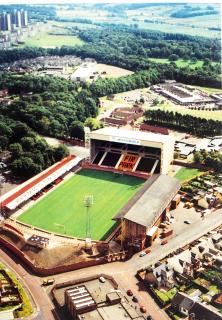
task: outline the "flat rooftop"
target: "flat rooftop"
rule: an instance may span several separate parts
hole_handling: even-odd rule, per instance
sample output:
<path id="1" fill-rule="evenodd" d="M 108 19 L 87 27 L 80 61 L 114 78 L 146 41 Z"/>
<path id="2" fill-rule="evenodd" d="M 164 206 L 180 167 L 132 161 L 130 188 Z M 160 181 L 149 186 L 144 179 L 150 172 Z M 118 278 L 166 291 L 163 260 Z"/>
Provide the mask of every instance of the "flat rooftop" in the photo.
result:
<path id="1" fill-rule="evenodd" d="M 144 320 L 144 317 L 140 316 L 135 310 L 136 309 L 132 308 L 127 302 L 127 308 L 125 308 L 126 304 L 120 304 L 112 305 L 101 307 L 96 310 L 90 312 L 84 313 L 84 320 L 108 320 L 112 319 L 119 320 Z"/>
<path id="2" fill-rule="evenodd" d="M 136 144 L 140 145 L 142 140 L 143 141 L 147 141 L 156 142 L 164 144 L 170 141 L 174 140 L 174 138 L 170 135 L 164 135 L 156 133 L 133 130 L 120 129 L 111 127 L 107 127 L 91 132 L 90 134 L 90 138 L 93 139 L 98 139 L 100 136 L 102 139 L 103 135 L 107 140 L 107 136 L 109 137 L 108 141 L 113 141 L 123 143 L 132 144 Z"/>
<path id="3" fill-rule="evenodd" d="M 62 284 L 61 288 L 57 288 L 55 292 L 55 297 L 57 301 L 62 307 L 65 305 L 65 301 L 64 297 L 65 295 L 65 291 L 70 290 L 70 294 L 75 287 L 83 287 L 86 289 L 97 305 L 97 308 L 94 310 L 81 313 L 82 316 L 84 316 L 83 320 L 128 320 L 143 320 L 145 319 L 142 314 L 133 307 L 128 301 L 124 295 L 124 292 L 120 293 L 116 293 L 115 289 L 115 285 L 112 280 L 107 279 L 105 275 L 106 281 L 107 282 L 101 283 L 98 278 L 88 279 L 82 279 L 82 281 L 71 285 L 69 281 L 67 284 L 69 285 L 65 286 Z M 115 292 L 117 297 L 121 298 L 121 301 L 114 304 L 110 304 L 107 300 L 107 294 L 111 295 Z"/>

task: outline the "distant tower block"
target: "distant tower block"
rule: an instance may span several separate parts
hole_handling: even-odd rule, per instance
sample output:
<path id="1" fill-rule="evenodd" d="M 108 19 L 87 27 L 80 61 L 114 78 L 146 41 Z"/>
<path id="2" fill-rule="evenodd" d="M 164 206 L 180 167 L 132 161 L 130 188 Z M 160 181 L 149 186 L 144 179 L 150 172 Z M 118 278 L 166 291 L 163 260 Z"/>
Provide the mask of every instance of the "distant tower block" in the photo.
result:
<path id="1" fill-rule="evenodd" d="M 28 14 L 26 10 L 21 10 L 21 23 L 22 27 L 27 27 L 28 23 Z"/>
<path id="2" fill-rule="evenodd" d="M 8 31 L 11 31 L 12 27 L 11 26 L 11 16 L 8 12 L 6 15 L 6 27 Z"/>

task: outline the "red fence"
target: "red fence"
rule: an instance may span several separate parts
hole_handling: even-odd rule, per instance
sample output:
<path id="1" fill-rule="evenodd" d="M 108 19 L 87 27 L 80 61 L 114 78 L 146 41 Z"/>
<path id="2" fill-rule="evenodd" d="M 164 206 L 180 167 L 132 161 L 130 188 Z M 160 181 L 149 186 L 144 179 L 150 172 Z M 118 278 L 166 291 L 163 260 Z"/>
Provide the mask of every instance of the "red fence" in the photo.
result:
<path id="1" fill-rule="evenodd" d="M 128 175 L 138 177 L 146 180 L 150 178 L 150 175 L 137 172 L 126 171 L 118 170 L 114 168 L 106 167 L 102 167 L 94 164 L 86 163 L 86 162 L 82 164 L 82 168 L 87 169 L 91 169 L 101 171 L 106 171 L 115 173 Z"/>
<path id="2" fill-rule="evenodd" d="M 47 276 L 60 273 L 71 271 L 87 267 L 103 264 L 108 262 L 106 258 L 105 257 L 88 261 L 78 262 L 80 263 L 74 263 L 69 265 L 65 265 L 52 268 L 45 268 L 36 266 L 33 261 L 30 260 L 27 255 L 24 254 L 24 253 L 11 243 L 7 241 L 7 240 L 0 236 L 0 243 L 23 261 L 31 270 L 37 274 Z"/>

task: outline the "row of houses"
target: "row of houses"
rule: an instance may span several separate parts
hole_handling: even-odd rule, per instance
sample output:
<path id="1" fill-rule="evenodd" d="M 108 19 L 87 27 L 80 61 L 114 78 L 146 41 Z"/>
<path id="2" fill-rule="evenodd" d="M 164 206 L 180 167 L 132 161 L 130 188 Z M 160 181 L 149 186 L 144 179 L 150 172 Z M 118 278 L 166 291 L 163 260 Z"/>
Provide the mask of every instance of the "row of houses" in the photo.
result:
<path id="1" fill-rule="evenodd" d="M 220 300 L 221 292 L 218 288 L 218 292 L 212 291 L 213 284 L 220 288 L 222 284 L 222 250 L 222 229 L 219 229 L 204 236 L 197 241 L 186 250 L 181 249 L 179 253 L 170 255 L 169 257 L 162 262 L 159 262 L 147 269 L 144 276 L 144 280 L 150 287 L 160 291 L 161 292 L 167 292 L 175 287 L 176 293 L 172 299 L 170 308 L 181 315 L 182 318 L 193 320 L 222 320 L 222 315 L 216 307 L 222 302 Z M 192 283 L 193 280 L 200 288 L 200 290 L 194 289 L 192 293 L 186 292 L 186 285 Z M 204 275 L 209 273 L 209 277 L 208 282 L 204 277 Z M 181 289 L 181 285 L 185 287 L 182 293 Z M 210 276 L 214 273 L 214 277 Z"/>

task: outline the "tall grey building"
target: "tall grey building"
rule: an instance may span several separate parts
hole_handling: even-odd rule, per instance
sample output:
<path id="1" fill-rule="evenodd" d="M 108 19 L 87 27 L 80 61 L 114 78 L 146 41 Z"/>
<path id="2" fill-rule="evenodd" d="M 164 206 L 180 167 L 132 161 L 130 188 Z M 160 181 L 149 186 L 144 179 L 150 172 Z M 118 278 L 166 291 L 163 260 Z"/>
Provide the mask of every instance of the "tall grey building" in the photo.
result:
<path id="1" fill-rule="evenodd" d="M 6 30 L 11 31 L 12 27 L 11 29 L 11 15 L 12 14 L 8 13 L 6 15 Z"/>
<path id="2" fill-rule="evenodd" d="M 27 11 L 22 9 L 21 12 L 21 23 L 22 27 L 26 27 L 28 24 L 28 15 Z"/>
<path id="3" fill-rule="evenodd" d="M 3 31 L 7 30 L 6 14 L 6 13 L 7 12 L 3 12 L 2 14 L 1 12 L 0 19 L 0 29 Z"/>

